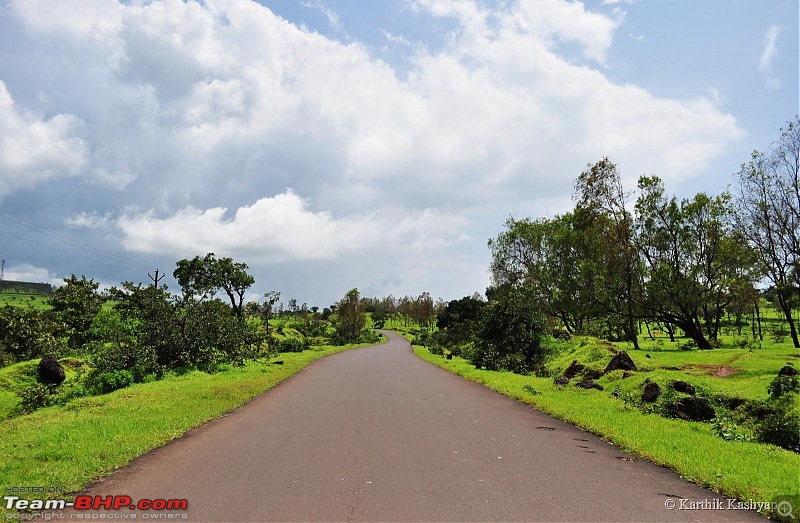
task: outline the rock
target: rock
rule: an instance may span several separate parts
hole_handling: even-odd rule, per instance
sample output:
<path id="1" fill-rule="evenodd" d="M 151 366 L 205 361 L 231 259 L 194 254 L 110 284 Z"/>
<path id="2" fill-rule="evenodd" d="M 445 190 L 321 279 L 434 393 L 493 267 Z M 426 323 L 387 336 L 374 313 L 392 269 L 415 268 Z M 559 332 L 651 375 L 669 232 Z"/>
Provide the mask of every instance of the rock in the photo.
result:
<path id="1" fill-rule="evenodd" d="M 554 385 L 557 385 L 561 386 L 566 385 L 569 383 L 570 379 L 564 376 L 559 376 L 554 378 Z"/>
<path id="2" fill-rule="evenodd" d="M 800 371 L 799 371 L 793 367 L 788 365 L 786 365 L 778 372 L 778 376 L 795 376 L 799 374 L 800 374 Z"/>
<path id="3" fill-rule="evenodd" d="M 624 350 L 614 356 L 603 373 L 607 373 L 614 370 L 633 371 L 637 370 L 636 366 L 630 357 Z"/>
<path id="4" fill-rule="evenodd" d="M 604 373 L 602 371 L 586 367 L 581 374 L 584 381 L 598 379 L 602 377 Z"/>
<path id="5" fill-rule="evenodd" d="M 682 381 L 673 381 L 672 384 L 673 389 L 679 392 L 682 392 L 693 396 L 697 393 L 694 387 L 686 382 Z"/>
<path id="6" fill-rule="evenodd" d="M 622 375 L 622 379 L 625 379 L 633 375 L 631 372 L 625 371 L 624 371 Z"/>
<path id="7" fill-rule="evenodd" d="M 660 395 L 661 390 L 658 384 L 654 382 L 650 382 L 645 384 L 645 386 L 641 396 L 642 401 L 649 402 L 655 402 Z"/>
<path id="8" fill-rule="evenodd" d="M 588 389 L 594 389 L 602 391 L 604 390 L 603 386 L 597 383 L 590 379 L 591 380 L 586 380 L 582 382 L 577 383 L 576 386 L 581 388 Z"/>
<path id="9" fill-rule="evenodd" d="M 58 361 L 53 356 L 45 356 L 40 362 L 38 366 L 38 371 L 39 381 L 44 384 L 55 385 L 59 385 L 64 381 L 66 377 L 64 369 Z"/>
<path id="10" fill-rule="evenodd" d="M 572 362 L 564 372 L 564 377 L 571 379 L 581 372 L 585 370 L 585 365 L 581 364 L 576 360 L 573 360 Z"/>
<path id="11" fill-rule="evenodd" d="M 715 411 L 706 398 L 686 397 L 679 400 L 674 404 L 669 406 L 668 412 L 671 417 L 692 421 L 707 421 L 716 417 Z"/>
<path id="12" fill-rule="evenodd" d="M 651 359 L 651 358 L 650 354 L 646 354 L 645 357 L 649 359 Z"/>

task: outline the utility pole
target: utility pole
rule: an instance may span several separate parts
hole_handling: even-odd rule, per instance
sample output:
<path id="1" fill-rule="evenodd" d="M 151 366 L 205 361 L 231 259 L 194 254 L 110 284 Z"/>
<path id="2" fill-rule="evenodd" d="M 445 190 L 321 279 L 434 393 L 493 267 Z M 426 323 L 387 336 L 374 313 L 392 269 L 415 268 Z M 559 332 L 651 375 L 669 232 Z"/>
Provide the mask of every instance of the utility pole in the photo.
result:
<path id="1" fill-rule="evenodd" d="M 158 283 L 163 279 L 165 275 L 162 274 L 159 278 L 159 271 L 157 268 L 155 272 L 155 277 L 154 277 L 148 273 L 148 277 L 153 281 L 153 284 L 154 288 L 158 288 Z"/>
<path id="2" fill-rule="evenodd" d="M 3 258 L 4 259 L 0 260 L 0 281 L 3 281 L 4 273 L 4 265 L 6 260 Z"/>

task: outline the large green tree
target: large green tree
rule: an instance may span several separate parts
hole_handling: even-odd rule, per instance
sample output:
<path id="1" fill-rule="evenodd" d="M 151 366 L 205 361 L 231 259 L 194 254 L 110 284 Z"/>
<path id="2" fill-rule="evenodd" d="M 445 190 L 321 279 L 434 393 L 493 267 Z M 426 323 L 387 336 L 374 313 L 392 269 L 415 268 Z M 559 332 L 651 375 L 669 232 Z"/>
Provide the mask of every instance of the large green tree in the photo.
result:
<path id="1" fill-rule="evenodd" d="M 353 288 L 347 292 L 343 298 L 337 304 L 337 311 L 338 317 L 335 323 L 336 333 L 336 338 L 341 343 L 358 343 L 366 326 L 366 321 L 365 304 L 361 297 L 357 288 Z"/>
<path id="2" fill-rule="evenodd" d="M 747 260 L 733 231 L 730 198 L 726 193 L 713 197 L 700 192 L 692 198 L 679 201 L 666 195 L 664 184 L 658 177 L 641 177 L 639 181 L 640 195 L 636 203 L 637 243 L 646 267 L 644 278 L 644 296 L 641 302 L 646 314 L 657 320 L 677 326 L 701 348 L 708 349 L 714 347 L 708 338 L 716 339 L 722 314 L 743 274 L 742 263 Z"/>
<path id="3" fill-rule="evenodd" d="M 592 287 L 592 300 L 612 318 L 612 323 L 619 323 L 627 339 L 638 349 L 637 304 L 639 298 L 641 277 L 639 259 L 634 239 L 634 219 L 626 207 L 629 195 L 624 191 L 618 167 L 605 157 L 581 173 L 575 183 L 575 220 L 577 229 L 581 231 L 582 249 L 581 258 L 591 266 L 595 281 Z M 615 317 L 622 321 L 613 321 Z"/>
<path id="4" fill-rule="evenodd" d="M 89 340 L 89 331 L 93 320 L 100 311 L 104 302 L 104 298 L 99 291 L 99 283 L 82 275 L 79 279 L 75 274 L 63 280 L 65 284 L 55 289 L 50 301 L 53 310 L 61 321 L 67 328 L 67 334 L 70 348 L 81 349 Z"/>
<path id="5" fill-rule="evenodd" d="M 205 257 L 195 256 L 192 260 L 184 259 L 177 262 L 173 275 L 183 290 L 184 296 L 188 301 L 203 301 L 221 291 L 229 298 L 232 308 L 237 317 L 242 318 L 244 313 L 243 304 L 245 292 L 254 284 L 255 280 L 251 275 L 247 273 L 248 268 L 247 264 L 234 262 L 231 258 L 225 258 L 217 259 L 214 253 L 207 253 Z"/>

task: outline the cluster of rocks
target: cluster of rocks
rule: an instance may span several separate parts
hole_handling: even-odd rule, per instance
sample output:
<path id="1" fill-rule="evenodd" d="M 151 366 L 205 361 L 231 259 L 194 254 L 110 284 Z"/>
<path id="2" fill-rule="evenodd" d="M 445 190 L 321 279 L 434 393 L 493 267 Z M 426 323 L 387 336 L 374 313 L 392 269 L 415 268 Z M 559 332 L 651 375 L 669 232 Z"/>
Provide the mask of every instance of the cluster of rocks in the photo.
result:
<path id="1" fill-rule="evenodd" d="M 603 386 L 595 381 L 604 375 L 615 370 L 624 370 L 623 378 L 630 376 L 630 371 L 636 371 L 636 365 L 630 357 L 624 350 L 615 355 L 607 366 L 604 371 L 601 371 L 587 367 L 574 359 L 561 376 L 554 378 L 554 384 L 562 386 L 567 384 L 574 378 L 579 375 L 583 379 L 576 384 L 577 387 L 587 389 L 604 390 Z"/>

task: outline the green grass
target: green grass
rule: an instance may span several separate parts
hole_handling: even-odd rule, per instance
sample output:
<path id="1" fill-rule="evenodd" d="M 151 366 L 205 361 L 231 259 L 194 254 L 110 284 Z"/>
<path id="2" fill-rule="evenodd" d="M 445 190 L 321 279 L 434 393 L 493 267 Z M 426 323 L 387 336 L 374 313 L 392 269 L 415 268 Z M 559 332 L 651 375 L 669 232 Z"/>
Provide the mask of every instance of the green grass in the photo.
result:
<path id="1" fill-rule="evenodd" d="M 182 436 L 185 432 L 240 406 L 298 372 L 313 361 L 325 356 L 366 345 L 322 346 L 302 353 L 280 354 L 270 362 L 251 362 L 241 368 L 234 368 L 210 375 L 197 371 L 167 377 L 159 381 L 137 385 L 100 396 L 80 398 L 61 406 L 43 408 L 31 414 L 16 417 L 0 422 L 0 488 L 11 486 L 36 486 L 59 487 L 68 493 L 77 493 L 88 483 L 111 472 L 147 452 Z M 7 383 L 28 375 L 30 362 L 4 369 L 0 377 L 0 385 L 6 390 L 18 388 L 22 385 Z M 283 365 L 274 364 L 274 360 L 283 360 Z"/>
<path id="2" fill-rule="evenodd" d="M 476 369 L 465 360 L 457 357 L 450 360 L 432 354 L 424 347 L 414 346 L 415 353 L 421 358 L 465 378 L 482 384 L 498 392 L 529 404 L 552 415 L 581 427 L 623 448 L 676 471 L 688 480 L 731 497 L 746 500 L 768 501 L 780 495 L 800 495 L 800 455 L 774 446 L 750 442 L 726 441 L 713 433 L 711 424 L 668 419 L 655 414 L 647 414 L 612 396 L 612 392 L 634 391 L 640 395 L 642 382 L 647 378 L 666 383 L 673 379 L 684 379 L 702 390 L 766 400 L 766 385 L 788 358 L 800 363 L 787 352 L 775 348 L 751 352 L 739 350 L 649 352 L 652 358 L 646 358 L 647 350 L 629 352 L 637 365 L 643 370 L 624 380 L 618 371 L 597 380 L 605 387 L 604 391 L 578 389 L 572 385 L 556 387 L 552 379 Z M 561 370 L 574 359 L 595 368 L 603 369 L 612 356 L 608 343 L 586 338 L 563 344 L 572 347 L 551 360 L 551 369 Z M 712 377 L 706 367 L 689 368 L 685 371 L 663 370 L 663 366 L 680 368 L 692 365 L 727 366 L 736 369 L 737 373 L 725 378 Z"/>
<path id="3" fill-rule="evenodd" d="M 51 307 L 49 303 L 49 296 L 24 294 L 9 292 L 0 293 L 0 307 L 8 305 L 20 307 L 31 307 L 40 310 L 49 310 Z"/>

